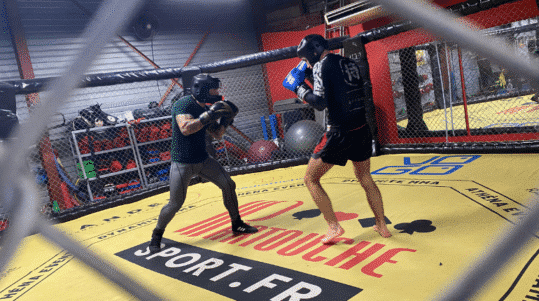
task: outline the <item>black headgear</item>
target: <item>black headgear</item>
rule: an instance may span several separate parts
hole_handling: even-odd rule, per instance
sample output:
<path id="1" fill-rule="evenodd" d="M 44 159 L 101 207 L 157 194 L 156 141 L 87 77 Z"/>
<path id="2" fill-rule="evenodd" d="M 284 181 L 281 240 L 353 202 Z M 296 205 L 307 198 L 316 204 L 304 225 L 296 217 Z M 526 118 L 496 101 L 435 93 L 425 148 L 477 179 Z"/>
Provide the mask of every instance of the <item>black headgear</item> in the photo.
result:
<path id="1" fill-rule="evenodd" d="M 196 100 L 202 103 L 214 103 L 223 99 L 221 95 L 210 95 L 209 92 L 210 89 L 220 89 L 220 80 L 211 76 L 207 74 L 199 74 L 195 76 L 194 75 L 190 91 L 192 95 L 196 98 Z"/>
<path id="2" fill-rule="evenodd" d="M 328 43 L 326 39 L 320 35 L 316 34 L 311 34 L 304 37 L 297 48 L 297 56 L 301 58 L 305 58 L 309 63 L 312 66 L 320 60 L 320 57 L 323 51 L 328 49 Z"/>

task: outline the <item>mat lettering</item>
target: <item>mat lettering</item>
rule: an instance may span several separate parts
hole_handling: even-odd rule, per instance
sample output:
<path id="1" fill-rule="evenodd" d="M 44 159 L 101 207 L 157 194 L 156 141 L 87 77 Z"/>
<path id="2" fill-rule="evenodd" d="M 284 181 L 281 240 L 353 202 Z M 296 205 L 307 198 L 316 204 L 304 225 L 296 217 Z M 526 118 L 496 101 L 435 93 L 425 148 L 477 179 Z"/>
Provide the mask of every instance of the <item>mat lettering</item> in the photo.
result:
<path id="1" fill-rule="evenodd" d="M 151 270 L 170 277 L 202 288 L 236 300 L 336 300 L 347 300 L 360 293 L 362 289 L 315 276 L 269 264 L 209 250 L 169 240 L 162 239 L 166 246 L 161 252 L 150 254 L 146 242 L 130 249 L 116 253 L 117 256 Z M 335 294 L 336 290 L 340 294 Z"/>
<path id="2" fill-rule="evenodd" d="M 410 157 L 404 157 L 403 162 L 404 166 L 386 166 L 372 172 L 373 175 L 400 175 L 404 174 L 417 175 L 446 175 L 451 174 L 468 164 L 476 160 L 482 156 L 478 155 L 462 156 L 444 156 L 443 157 L 437 156 L 432 157 L 419 163 L 412 163 Z"/>

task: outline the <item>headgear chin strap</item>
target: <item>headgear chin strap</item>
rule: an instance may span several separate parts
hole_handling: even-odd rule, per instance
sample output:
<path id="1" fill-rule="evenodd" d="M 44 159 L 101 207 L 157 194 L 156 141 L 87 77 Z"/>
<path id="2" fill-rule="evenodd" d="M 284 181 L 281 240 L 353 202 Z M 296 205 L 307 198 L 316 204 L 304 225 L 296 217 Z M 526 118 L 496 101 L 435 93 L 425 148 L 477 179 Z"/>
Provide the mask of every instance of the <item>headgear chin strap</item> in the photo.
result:
<path id="1" fill-rule="evenodd" d="M 210 95 L 209 93 L 210 89 L 220 89 L 220 80 L 211 76 L 207 74 L 199 74 L 194 76 L 190 91 L 193 96 L 194 96 L 196 100 L 202 103 L 210 103 L 212 104 L 223 99 L 222 95 Z"/>
<path id="2" fill-rule="evenodd" d="M 301 58 L 305 58 L 309 63 L 311 67 L 320 60 L 321 55 L 323 51 L 329 49 L 328 43 L 326 39 L 320 35 L 316 34 L 311 34 L 304 37 L 300 43 L 297 48 L 297 56 Z"/>

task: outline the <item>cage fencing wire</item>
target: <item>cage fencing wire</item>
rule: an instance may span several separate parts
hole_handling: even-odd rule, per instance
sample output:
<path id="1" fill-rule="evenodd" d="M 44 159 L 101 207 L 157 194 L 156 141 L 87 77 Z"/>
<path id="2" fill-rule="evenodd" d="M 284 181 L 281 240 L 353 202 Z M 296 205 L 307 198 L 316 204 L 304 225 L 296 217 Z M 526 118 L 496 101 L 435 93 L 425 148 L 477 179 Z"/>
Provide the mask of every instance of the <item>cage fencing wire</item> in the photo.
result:
<path id="1" fill-rule="evenodd" d="M 19 138 L 6 145 L 2 145 L 0 161 L 0 178 L 2 182 L 0 189 L 1 202 L 2 208 L 13 215 L 9 216 L 14 226 L 8 228 L 5 236 L 0 242 L 0 270 L 3 271 L 19 246 L 22 239 L 32 231 L 37 231 L 50 240 L 58 244 L 76 256 L 85 263 L 97 270 L 128 292 L 140 299 L 155 300 L 157 296 L 117 270 L 113 265 L 101 260 L 93 260 L 98 258 L 77 243 L 58 231 L 54 230 L 49 223 L 40 218 L 35 218 L 36 195 L 33 182 L 27 180 L 24 164 L 30 148 L 39 138 L 42 133 L 41 129 L 45 128 L 57 108 L 61 106 L 71 94 L 71 90 L 78 86 L 78 81 L 106 42 L 111 39 L 116 30 L 122 27 L 140 6 L 142 1 L 115 1 L 111 0 L 103 3 L 92 22 L 82 36 L 85 46 L 76 59 L 64 72 L 63 76 L 52 82 L 48 89 L 47 97 L 42 100 L 45 105 L 36 106 L 34 113 L 37 117 L 15 129 L 14 137 Z M 116 13 L 111 19 L 111 11 Z"/>
<path id="2" fill-rule="evenodd" d="M 172 127 L 170 114 L 172 104 L 184 95 L 183 87 L 175 87 L 160 106 L 156 105 L 165 89 L 155 90 L 155 80 L 105 86 L 82 88 L 75 91 L 74 100 L 60 108 L 49 125 L 44 139 L 33 147 L 28 161 L 39 187 L 43 213 L 53 217 L 110 202 L 120 201 L 153 189 L 167 187 L 169 183 L 170 149 Z M 222 71 L 211 74 L 221 79 L 222 85 L 220 92 L 224 97 L 238 106 L 239 110 L 232 127 L 228 128 L 223 138 L 217 141 L 208 136 L 207 149 L 229 172 L 236 173 L 297 162 L 306 162 L 325 129 L 325 113 L 317 111 L 295 98 L 272 101 L 268 81 L 281 82 L 286 74 L 268 78 L 263 72 L 264 64 L 243 72 Z M 129 101 L 116 102 L 137 93 L 149 94 L 147 103 L 143 105 L 130 105 Z M 94 99 L 108 98 L 111 102 L 97 103 Z M 170 83 L 164 80 L 157 83 L 163 88 Z M 192 184 L 203 180 L 195 177 Z M 52 168 L 47 166 L 47 161 L 51 161 Z M 49 153 L 44 152 L 47 146 Z"/>
<path id="3" fill-rule="evenodd" d="M 456 142 L 471 142 L 534 141 L 538 140 L 537 113 L 539 106 L 531 78 L 519 72 L 513 71 L 501 62 L 472 49 L 460 41 L 448 40 L 442 36 L 431 42 L 404 47 L 387 52 L 387 58 L 389 63 L 396 129 L 397 134 L 390 137 L 387 144 L 436 144 Z M 537 17 L 530 17 L 527 11 L 518 6 L 507 5 L 497 11 L 495 16 L 487 13 L 475 15 L 468 23 L 474 24 L 473 29 L 484 36 L 495 37 L 510 49 L 512 58 L 535 59 L 538 53 L 537 38 Z M 401 36 L 399 44 L 409 45 L 414 36 Z M 491 18 L 514 21 L 490 27 L 488 25 L 497 22 Z M 386 87 L 375 87 L 382 90 Z"/>
<path id="4" fill-rule="evenodd" d="M 374 87 L 378 89 L 391 89 L 395 113 L 395 125 L 398 134 L 389 143 L 401 144 L 410 142 L 429 143 L 452 142 L 458 137 L 463 141 L 473 141 L 478 138 L 491 141 L 516 140 L 537 140 L 533 83 L 535 79 L 530 74 L 532 65 L 526 59 L 533 59 L 536 51 L 536 18 L 526 18 L 520 21 L 482 30 L 481 37 L 502 37 L 512 49 L 502 55 L 478 50 L 473 42 L 441 34 L 445 39 L 387 52 L 391 77 L 391 87 Z M 150 81 L 79 89 L 73 94 L 76 101 L 66 105 L 77 107 L 78 115 L 56 115 L 49 124 L 46 136 L 51 140 L 43 139 L 32 147 L 29 162 L 39 190 L 43 213 L 52 214 L 94 206 L 133 195 L 149 189 L 168 185 L 168 174 L 170 138 L 170 105 L 183 90 L 176 87 L 161 107 L 136 108 L 127 103 L 121 105 L 111 103 L 92 108 L 86 107 L 91 98 L 101 94 L 113 99 L 122 96 L 122 91 L 132 91 L 151 94 L 156 102 L 162 94 L 149 92 L 155 88 L 155 83 Z M 208 141 L 208 150 L 230 171 L 239 171 L 282 163 L 307 160 L 324 129 L 325 117 L 294 98 L 273 103 L 267 82 L 276 80 L 268 77 L 263 63 L 254 71 L 245 72 L 238 76 L 230 76 L 226 70 L 213 74 L 222 79 L 223 85 L 221 93 L 240 108 L 240 113 L 221 141 Z M 525 12 L 507 9 L 505 13 L 515 20 Z M 505 65 L 507 55 L 512 56 L 512 61 Z M 61 106 L 58 111 L 74 111 Z M 168 83 L 158 81 L 158 85 L 165 87 Z M 116 121 L 108 120 L 110 114 L 116 117 Z M 508 70 L 525 70 L 519 73 Z M 480 40 L 487 44 L 491 40 Z"/>
<path id="5" fill-rule="evenodd" d="M 511 70 L 520 77 L 524 77 L 530 80 L 535 87 L 539 81 L 539 77 L 536 71 L 539 66 L 538 61 L 516 55 L 514 49 L 500 38 L 495 38 L 479 33 L 476 27 L 457 22 L 454 16 L 425 1 L 374 0 L 386 9 L 402 17 L 409 19 L 432 32 L 450 41 L 457 42 L 460 46 L 465 47 Z M 442 292 L 436 294 L 432 299 L 439 300 L 470 300 L 507 261 L 520 250 L 523 245 L 534 235 L 538 227 L 537 220 L 539 213 L 539 207 L 536 203 L 530 210 L 525 218 L 515 225 L 508 226 L 492 245 L 488 247 L 476 261 L 454 281 L 450 281 Z M 491 265 L 494 261 L 497 265 Z"/>

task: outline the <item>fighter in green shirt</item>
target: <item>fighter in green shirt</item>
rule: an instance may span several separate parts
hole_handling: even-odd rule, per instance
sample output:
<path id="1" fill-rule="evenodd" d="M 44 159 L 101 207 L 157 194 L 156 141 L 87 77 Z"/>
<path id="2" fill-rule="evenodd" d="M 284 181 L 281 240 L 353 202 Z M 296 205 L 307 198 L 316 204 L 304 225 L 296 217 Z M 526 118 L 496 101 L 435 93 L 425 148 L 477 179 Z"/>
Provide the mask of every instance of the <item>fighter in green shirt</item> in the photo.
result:
<path id="1" fill-rule="evenodd" d="M 174 103 L 172 109 L 172 136 L 171 153 L 172 161 L 170 171 L 170 200 L 161 210 L 156 226 L 153 232 L 149 248 L 152 253 L 160 251 L 162 236 L 167 225 L 184 203 L 189 183 L 192 177 L 197 175 L 217 185 L 223 192 L 224 204 L 229 213 L 232 224 L 233 233 L 254 233 L 258 230 L 242 221 L 239 213 L 237 196 L 235 191 L 236 185 L 224 168 L 213 158 L 208 155 L 206 148 L 206 131 L 215 138 L 220 140 L 228 126 L 232 124 L 234 118 L 238 112 L 238 108 L 230 101 L 223 101 L 219 94 L 220 80 L 207 74 L 198 74 L 193 79 L 189 95 L 184 96 Z M 208 108 L 207 104 L 212 104 Z"/>

